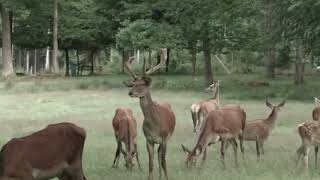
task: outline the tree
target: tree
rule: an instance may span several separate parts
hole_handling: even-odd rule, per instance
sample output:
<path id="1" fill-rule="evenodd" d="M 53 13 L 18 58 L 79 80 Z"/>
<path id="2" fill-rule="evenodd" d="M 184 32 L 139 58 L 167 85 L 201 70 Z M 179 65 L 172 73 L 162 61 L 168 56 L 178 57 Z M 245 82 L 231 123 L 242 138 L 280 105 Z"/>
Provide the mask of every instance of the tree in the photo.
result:
<path id="1" fill-rule="evenodd" d="M 53 69 L 54 73 L 59 73 L 58 53 L 58 0 L 53 0 L 53 50 L 52 55 L 53 65 Z"/>
<path id="2" fill-rule="evenodd" d="M 14 77 L 15 75 L 14 69 L 13 68 L 12 55 L 12 51 L 11 32 L 11 22 L 10 13 L 8 9 L 0 2 L 1 15 L 2 27 L 2 47 L 3 63 L 2 76 L 6 78 Z"/>

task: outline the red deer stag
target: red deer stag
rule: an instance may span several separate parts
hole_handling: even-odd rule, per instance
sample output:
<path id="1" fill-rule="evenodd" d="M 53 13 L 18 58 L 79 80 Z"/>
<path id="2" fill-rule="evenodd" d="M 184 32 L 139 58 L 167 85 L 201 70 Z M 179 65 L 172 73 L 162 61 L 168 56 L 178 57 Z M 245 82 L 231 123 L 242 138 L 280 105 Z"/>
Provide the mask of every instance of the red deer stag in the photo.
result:
<path id="1" fill-rule="evenodd" d="M 312 122 L 306 122 L 299 125 L 298 126 L 298 131 L 302 141 L 302 145 L 298 148 L 297 152 L 297 156 L 296 165 L 297 166 L 300 159 L 303 154 L 304 164 L 306 169 L 308 169 L 308 158 L 310 150 L 310 146 L 316 146 L 316 147 L 320 146 L 320 122 L 318 121 L 314 121 Z"/>
<path id="2" fill-rule="evenodd" d="M 204 162 L 206 159 L 206 150 L 208 145 L 214 144 L 220 141 L 221 143 L 220 154 L 221 152 L 221 159 L 225 168 L 224 155 L 225 157 L 225 148 L 227 141 L 231 143 L 233 147 L 235 157 L 235 161 L 236 165 L 238 164 L 237 151 L 237 144 L 236 137 L 239 137 L 240 142 L 241 152 L 243 153 L 244 148 L 243 147 L 243 141 L 242 134 L 244 130 L 246 122 L 246 114 L 244 110 L 239 106 L 232 105 L 234 106 L 226 106 L 220 109 L 214 110 L 209 113 L 204 120 L 201 126 L 200 131 L 197 142 L 195 146 L 192 151 L 191 151 L 183 145 L 182 146 L 183 151 L 187 154 L 186 166 L 189 167 L 195 166 L 197 161 L 198 156 L 203 152 L 204 153 L 203 160 Z"/>
<path id="3" fill-rule="evenodd" d="M 53 124 L 48 126 L 44 129 L 25 137 L 12 139 L 2 147 L 0 154 L 0 180 L 31 180 L 50 179 L 56 177 L 60 180 L 84 180 L 86 179 L 83 173 L 82 164 L 82 157 L 86 134 L 85 130 L 70 123 L 61 123 L 57 124 Z"/>
<path id="4" fill-rule="evenodd" d="M 315 121 L 320 121 L 320 101 L 319 99 L 315 97 L 314 99 L 315 101 L 315 106 L 316 106 L 313 110 L 312 114 L 314 122 Z M 315 152 L 315 166 L 317 167 L 318 152 L 319 148 L 318 146 L 315 146 L 314 150 Z"/>
<path id="5" fill-rule="evenodd" d="M 214 81 L 212 85 L 211 85 L 205 90 L 207 93 L 211 93 L 213 94 L 213 98 L 206 101 L 198 102 L 200 103 L 195 103 L 191 105 L 191 112 L 194 128 L 194 130 L 195 134 L 199 129 L 204 118 L 207 114 L 213 110 L 218 109 L 220 103 L 219 98 L 219 85 L 220 81 L 218 80 L 219 81 Z"/>
<path id="6" fill-rule="evenodd" d="M 173 134 L 175 127 L 175 115 L 168 103 L 160 103 L 153 101 L 151 95 L 149 87 L 151 83 L 151 79 L 149 75 L 158 70 L 163 66 L 164 66 L 167 58 L 167 54 L 166 49 L 162 49 L 160 54 L 161 59 L 159 64 L 153 67 L 153 66 L 147 71 L 145 71 L 145 62 L 143 70 L 144 74 L 142 77 L 138 78 L 132 70 L 131 65 L 133 58 L 130 58 L 128 62 L 125 63 L 125 67 L 133 78 L 133 80 L 125 82 L 126 86 L 131 88 L 129 91 L 129 96 L 139 98 L 140 102 L 140 106 L 142 110 L 144 116 L 143 127 L 143 131 L 146 138 L 146 142 L 149 159 L 149 180 L 153 179 L 153 170 L 154 166 L 153 162 L 154 146 L 155 144 L 159 144 L 158 150 L 159 172 L 159 178 L 161 178 L 163 169 L 163 171 L 166 179 L 168 179 L 166 162 L 167 142 Z"/>
<path id="7" fill-rule="evenodd" d="M 132 112 L 131 109 L 119 108 L 117 108 L 112 123 L 117 143 L 117 148 L 114 161 L 113 162 L 113 166 L 114 168 L 118 167 L 119 160 L 121 152 L 124 155 L 126 162 L 125 166 L 130 170 L 132 169 L 133 165 L 133 161 L 134 157 L 136 157 L 140 170 L 141 168 L 138 155 L 136 139 L 137 137 L 137 124 Z M 125 146 L 125 151 L 122 147 L 122 142 Z"/>
<path id="8" fill-rule="evenodd" d="M 272 131 L 275 125 L 275 124 L 280 108 L 284 106 L 285 105 L 285 101 L 284 101 L 279 104 L 275 106 L 271 104 L 268 100 L 266 100 L 266 104 L 270 109 L 271 107 L 271 112 L 269 116 L 265 119 L 259 119 L 247 122 L 244 133 L 244 140 L 247 141 L 255 141 L 256 143 L 256 149 L 258 160 L 260 160 L 260 155 L 262 154 L 263 156 L 264 152 L 264 144 L 268 138 Z"/>

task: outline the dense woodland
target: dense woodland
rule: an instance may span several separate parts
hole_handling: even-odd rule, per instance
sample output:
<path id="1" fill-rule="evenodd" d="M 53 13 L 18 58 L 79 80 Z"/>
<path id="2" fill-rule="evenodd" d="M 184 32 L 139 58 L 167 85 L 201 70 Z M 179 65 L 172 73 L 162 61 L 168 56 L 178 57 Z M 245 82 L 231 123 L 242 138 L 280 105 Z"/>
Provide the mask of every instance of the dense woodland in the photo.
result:
<path id="1" fill-rule="evenodd" d="M 294 84 L 300 85 L 304 83 L 304 74 L 314 71 L 320 62 L 320 0 L 263 0 L 259 1 L 239 0 L 204 0 L 200 1 L 190 0 L 169 0 L 155 1 L 133 0 L 0 0 L 1 11 L 2 55 L 1 71 L 4 78 L 10 78 L 19 75 L 80 75 L 83 71 L 87 71 L 91 74 L 108 73 L 120 73 L 124 71 L 123 64 L 131 55 L 136 57 L 136 63 L 145 61 L 150 65 L 159 58 L 159 48 L 167 48 L 169 52 L 167 66 L 163 72 L 172 73 L 203 74 L 206 84 L 211 84 L 214 78 L 213 71 L 221 71 L 227 73 L 250 73 L 254 71 L 263 72 L 267 78 L 276 78 L 280 72 L 292 75 Z"/>

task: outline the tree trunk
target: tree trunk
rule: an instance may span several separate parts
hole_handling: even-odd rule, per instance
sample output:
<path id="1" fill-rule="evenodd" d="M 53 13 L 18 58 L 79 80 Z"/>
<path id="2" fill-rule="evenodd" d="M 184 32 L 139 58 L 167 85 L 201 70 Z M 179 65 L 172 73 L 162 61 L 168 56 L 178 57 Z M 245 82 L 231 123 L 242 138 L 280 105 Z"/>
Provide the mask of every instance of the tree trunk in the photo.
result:
<path id="1" fill-rule="evenodd" d="M 45 71 L 48 72 L 49 72 L 50 68 L 50 50 L 48 46 L 46 50 L 45 66 Z"/>
<path id="2" fill-rule="evenodd" d="M 125 57 L 125 50 L 122 50 L 122 73 L 125 73 L 125 68 L 124 70 L 125 66 L 125 60 L 126 62 Z"/>
<path id="3" fill-rule="evenodd" d="M 66 57 L 66 72 L 65 76 L 70 76 L 69 69 L 69 63 L 70 65 L 69 60 L 69 53 L 68 49 L 65 49 Z"/>
<path id="4" fill-rule="evenodd" d="M 212 84 L 213 82 L 213 75 L 211 62 L 210 47 L 209 40 L 204 40 L 203 43 L 203 48 L 204 56 L 205 64 L 204 62 L 205 68 L 204 66 L 205 70 L 205 85 L 208 86 Z"/>
<path id="5" fill-rule="evenodd" d="M 12 55 L 12 50 L 11 33 L 11 29 L 10 14 L 6 8 L 0 3 L 2 27 L 2 53 L 3 65 L 2 76 L 6 78 L 13 77 L 15 76 L 15 73 L 13 68 Z"/>
<path id="6" fill-rule="evenodd" d="M 197 50 L 194 46 L 191 51 L 191 55 L 192 69 L 192 74 L 193 78 L 195 78 L 196 72 L 196 62 L 197 58 L 196 60 L 197 56 L 196 58 L 197 52 Z"/>
<path id="7" fill-rule="evenodd" d="M 18 61 L 16 66 L 20 69 L 21 67 L 22 69 L 22 51 L 19 47 L 18 52 Z"/>
<path id="8" fill-rule="evenodd" d="M 304 60 L 304 56 L 301 48 L 299 47 L 297 47 L 296 50 L 296 56 L 295 67 L 294 84 L 298 85 L 302 85 L 304 82 L 304 78 L 305 64 L 303 58 Z"/>
<path id="9" fill-rule="evenodd" d="M 30 54 L 29 50 L 27 50 L 26 57 L 26 73 L 29 74 L 30 60 Z"/>
<path id="10" fill-rule="evenodd" d="M 77 62 L 77 75 L 79 75 L 80 67 L 80 61 L 79 54 L 79 50 L 76 50 Z"/>
<path id="11" fill-rule="evenodd" d="M 266 26 L 266 34 L 267 38 L 266 45 L 265 54 L 267 62 L 266 71 L 266 77 L 269 78 L 274 79 L 275 77 L 276 52 L 275 51 L 275 44 L 272 37 L 274 32 L 273 27 L 273 7 L 272 9 L 273 3 L 271 0 L 266 0 L 266 14 L 265 18 Z"/>
<path id="12" fill-rule="evenodd" d="M 148 56 L 148 67 L 147 65 L 146 70 L 150 69 L 152 65 L 152 50 L 150 50 Z"/>
<path id="13" fill-rule="evenodd" d="M 58 0 L 53 0 L 54 5 L 53 6 L 54 13 L 53 20 L 53 50 L 52 54 L 53 68 L 54 73 L 57 74 L 59 73 L 58 53 Z"/>
<path id="14" fill-rule="evenodd" d="M 34 66 L 33 64 L 34 69 L 33 73 L 36 74 L 37 74 L 37 51 L 35 48 L 34 53 Z"/>
<path id="15" fill-rule="evenodd" d="M 168 73 L 169 73 L 169 69 L 170 57 L 170 48 L 168 48 L 167 51 L 167 58 L 165 72 Z"/>
<path id="16" fill-rule="evenodd" d="M 99 66 L 101 65 L 100 62 L 100 54 L 101 50 L 99 49 L 94 49 L 92 52 L 92 56 L 94 64 L 94 72 L 98 72 L 99 70 Z"/>
<path id="17" fill-rule="evenodd" d="M 90 73 L 90 75 L 93 75 L 94 73 L 94 63 L 93 54 L 94 54 L 92 50 L 91 49 L 89 56 L 90 58 L 89 59 L 91 68 Z"/>

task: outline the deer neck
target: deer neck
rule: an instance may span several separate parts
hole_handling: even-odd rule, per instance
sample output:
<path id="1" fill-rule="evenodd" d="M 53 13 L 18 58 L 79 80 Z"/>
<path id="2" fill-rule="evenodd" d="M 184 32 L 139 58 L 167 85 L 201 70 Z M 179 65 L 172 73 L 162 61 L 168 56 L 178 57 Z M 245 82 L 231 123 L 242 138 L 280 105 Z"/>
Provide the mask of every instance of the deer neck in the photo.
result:
<path id="1" fill-rule="evenodd" d="M 148 91 L 145 96 L 140 98 L 140 105 L 145 118 L 145 121 L 155 121 L 157 119 L 155 115 L 155 108 L 154 103 L 152 99 L 150 91 L 148 89 Z"/>
<path id="2" fill-rule="evenodd" d="M 220 104 L 219 97 L 219 86 L 218 86 L 216 91 L 217 92 L 213 93 L 213 101 L 214 99 L 217 103 L 218 106 Z"/>
<path id="3" fill-rule="evenodd" d="M 278 111 L 275 109 L 274 108 L 266 120 L 268 123 L 269 124 L 270 124 L 272 128 L 274 127 L 275 123 L 276 120 L 278 115 Z"/>

